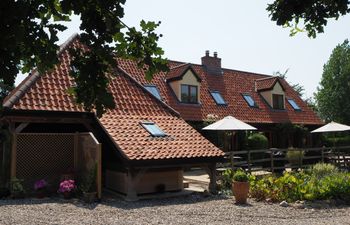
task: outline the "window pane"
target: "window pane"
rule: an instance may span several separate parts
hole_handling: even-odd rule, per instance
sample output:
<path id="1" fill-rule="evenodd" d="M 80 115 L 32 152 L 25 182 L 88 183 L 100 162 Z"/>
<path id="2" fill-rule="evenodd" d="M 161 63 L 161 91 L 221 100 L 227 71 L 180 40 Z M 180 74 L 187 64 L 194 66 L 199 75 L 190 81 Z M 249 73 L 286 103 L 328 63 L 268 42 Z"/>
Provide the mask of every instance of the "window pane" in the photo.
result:
<path id="1" fill-rule="evenodd" d="M 195 86 L 190 86 L 190 102 L 193 103 L 197 103 L 197 87 Z"/>
<path id="2" fill-rule="evenodd" d="M 298 110 L 300 110 L 301 109 L 293 99 L 288 99 L 288 101 L 293 108 L 293 109 Z"/>
<path id="3" fill-rule="evenodd" d="M 216 91 L 212 91 L 214 92 L 211 92 L 211 94 L 217 104 L 226 104 L 226 103 L 220 93 L 221 92 Z"/>
<path id="4" fill-rule="evenodd" d="M 246 94 L 242 96 L 244 97 L 244 98 L 247 102 L 250 107 L 255 107 L 256 105 L 255 101 L 253 99 L 250 95 Z"/>
<path id="5" fill-rule="evenodd" d="M 154 85 L 145 85 L 145 87 L 150 93 L 156 97 L 156 98 L 161 99 L 161 98 L 158 88 Z"/>
<path id="6" fill-rule="evenodd" d="M 283 99 L 283 95 L 273 94 L 273 108 L 276 109 L 284 109 Z"/>
<path id="7" fill-rule="evenodd" d="M 143 127 L 153 136 L 166 136 L 166 134 L 154 123 L 142 123 Z"/>
<path id="8" fill-rule="evenodd" d="M 184 102 L 189 102 L 189 89 L 188 85 L 181 85 L 181 101 Z"/>

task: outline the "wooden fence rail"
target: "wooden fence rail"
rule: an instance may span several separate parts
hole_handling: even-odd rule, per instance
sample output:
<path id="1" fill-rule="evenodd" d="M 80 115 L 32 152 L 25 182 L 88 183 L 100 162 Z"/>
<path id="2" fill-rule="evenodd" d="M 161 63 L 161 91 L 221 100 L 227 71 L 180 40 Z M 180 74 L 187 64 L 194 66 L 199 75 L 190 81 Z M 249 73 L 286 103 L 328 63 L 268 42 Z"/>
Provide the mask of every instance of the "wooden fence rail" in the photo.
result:
<path id="1" fill-rule="evenodd" d="M 230 167 L 234 169 L 239 168 L 245 168 L 248 172 L 259 171 L 281 172 L 288 168 L 293 169 L 306 168 L 318 162 L 324 162 L 333 164 L 342 169 L 350 169 L 350 146 L 343 146 L 345 147 L 328 148 L 330 147 L 295 149 L 275 149 L 277 148 L 270 149 L 248 150 L 226 152 L 225 161 L 221 166 L 224 167 Z M 294 154 L 294 158 L 290 156 Z"/>

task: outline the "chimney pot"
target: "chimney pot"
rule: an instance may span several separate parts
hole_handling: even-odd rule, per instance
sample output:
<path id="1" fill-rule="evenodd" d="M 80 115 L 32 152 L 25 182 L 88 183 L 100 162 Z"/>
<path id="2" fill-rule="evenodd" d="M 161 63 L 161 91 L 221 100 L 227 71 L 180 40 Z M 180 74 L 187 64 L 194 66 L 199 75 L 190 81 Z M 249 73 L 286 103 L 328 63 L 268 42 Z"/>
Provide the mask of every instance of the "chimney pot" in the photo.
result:
<path id="1" fill-rule="evenodd" d="M 203 67 L 204 67 L 208 74 L 217 75 L 222 75 L 223 73 L 221 66 L 221 58 L 218 58 L 218 56 L 217 52 L 214 52 L 214 56 L 210 56 L 209 54 L 209 50 L 206 50 L 205 53 L 205 57 L 204 55 L 201 59 Z"/>

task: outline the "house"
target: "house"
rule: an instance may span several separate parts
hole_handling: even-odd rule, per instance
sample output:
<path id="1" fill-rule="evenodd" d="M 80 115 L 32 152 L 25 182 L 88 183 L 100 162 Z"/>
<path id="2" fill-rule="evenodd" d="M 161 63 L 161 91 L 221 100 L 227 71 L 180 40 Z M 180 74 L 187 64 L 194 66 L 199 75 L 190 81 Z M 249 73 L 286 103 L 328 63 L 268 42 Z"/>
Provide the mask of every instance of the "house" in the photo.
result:
<path id="1" fill-rule="evenodd" d="M 159 73 L 150 81 L 145 79 L 144 71 L 137 68 L 135 62 L 128 60 L 119 59 L 118 63 L 121 69 L 134 78 L 159 99 L 180 113 L 182 118 L 195 127 L 203 128 L 203 122 L 210 116 L 215 116 L 218 120 L 229 115 L 233 116 L 256 127 L 268 137 L 270 147 L 287 147 L 290 145 L 298 145 L 302 138 L 296 138 L 288 143 L 281 136 L 286 135 L 281 129 L 289 124 L 294 125 L 300 125 L 310 130 L 314 129 L 323 124 L 318 116 L 300 97 L 296 91 L 288 84 L 286 80 L 280 77 L 273 76 L 222 68 L 221 61 L 216 52 L 211 56 L 207 50 L 205 56 L 201 57 L 201 65 L 175 61 L 169 61 L 170 72 L 166 73 Z M 312 145 L 312 140 L 309 134 L 305 141 L 304 145 Z M 215 142 L 216 138 L 211 140 Z"/>
<path id="2" fill-rule="evenodd" d="M 68 94 L 67 89 L 75 84 L 73 80 L 69 75 L 70 67 L 70 56 L 67 49 L 72 46 L 80 46 L 78 35 L 74 36 L 61 46 L 59 54 L 60 63 L 52 70 L 42 75 L 35 71 L 28 76 L 3 102 L 4 111 L 0 121 L 8 126 L 12 137 L 12 146 L 3 153 L 12 161 L 4 163 L 10 167 L 10 176 L 24 179 L 28 188 L 37 179 L 47 178 L 56 184 L 59 176 L 70 171 L 77 173 L 85 171 L 88 164 L 98 163 L 98 183 L 100 192 L 102 186 L 112 190 L 118 192 L 130 200 L 134 200 L 146 194 L 170 191 L 183 191 L 183 168 L 190 166 L 200 166 L 206 168 L 211 178 L 210 189 L 215 190 L 215 163 L 223 158 L 223 153 L 181 118 L 180 114 L 164 102 L 149 92 L 141 83 L 128 73 L 121 69 L 116 68 L 109 88 L 115 100 L 115 109 L 109 110 L 100 118 L 96 117 L 94 113 L 84 111 L 82 107 L 74 103 L 73 97 Z"/>

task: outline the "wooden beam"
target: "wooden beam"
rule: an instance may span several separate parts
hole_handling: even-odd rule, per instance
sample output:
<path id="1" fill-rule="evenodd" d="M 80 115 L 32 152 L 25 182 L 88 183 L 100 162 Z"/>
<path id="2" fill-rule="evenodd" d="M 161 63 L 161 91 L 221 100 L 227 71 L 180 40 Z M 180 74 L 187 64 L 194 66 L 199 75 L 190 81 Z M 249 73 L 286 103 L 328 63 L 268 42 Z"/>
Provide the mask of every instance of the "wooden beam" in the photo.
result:
<path id="1" fill-rule="evenodd" d="M 15 127 L 15 132 L 18 133 L 19 133 L 30 124 L 28 123 L 21 123 L 16 129 Z"/>
<path id="2" fill-rule="evenodd" d="M 216 180 L 217 182 L 216 173 L 216 163 L 211 163 L 213 164 L 210 164 L 205 167 L 204 168 L 208 174 L 210 179 L 209 187 L 208 188 L 210 193 L 213 194 L 217 194 L 217 190 L 216 185 L 217 187 Z"/>
<path id="3" fill-rule="evenodd" d="M 17 147 L 17 134 L 15 133 L 13 133 L 12 138 L 12 143 L 11 160 L 11 178 L 16 177 L 16 157 L 17 153 L 16 155 Z"/>
<path id="4" fill-rule="evenodd" d="M 16 116 L 6 116 L 6 119 L 10 120 L 12 122 L 34 123 L 88 123 L 92 121 L 91 119 L 85 118 L 71 118 L 53 117 L 47 117 L 49 118 L 43 117 L 34 117 Z"/>
<path id="5" fill-rule="evenodd" d="M 97 168 L 97 193 L 98 199 L 101 199 L 102 197 L 102 152 L 101 154 L 102 147 L 100 143 L 96 145 L 97 149 L 97 163 L 98 161 Z"/>

